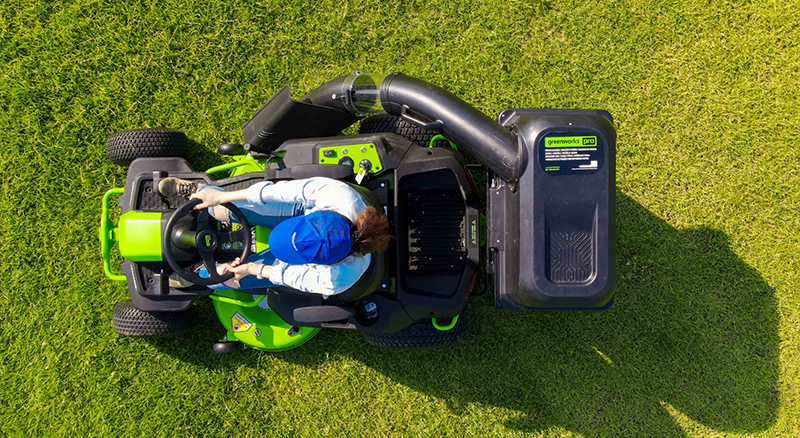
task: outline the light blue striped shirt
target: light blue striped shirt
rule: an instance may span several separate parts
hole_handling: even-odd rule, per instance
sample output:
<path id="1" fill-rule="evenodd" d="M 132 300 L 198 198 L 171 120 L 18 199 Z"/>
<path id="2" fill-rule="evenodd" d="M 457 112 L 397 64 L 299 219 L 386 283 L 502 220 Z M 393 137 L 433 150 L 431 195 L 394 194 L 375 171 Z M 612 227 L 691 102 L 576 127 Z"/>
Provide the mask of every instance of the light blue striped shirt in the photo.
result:
<path id="1" fill-rule="evenodd" d="M 334 179 L 319 177 L 288 181 L 258 183 L 248 188 L 246 193 L 248 202 L 255 211 L 270 203 L 289 203 L 303 205 L 304 215 L 323 210 L 336 212 L 355 222 L 358 214 L 366 211 L 366 204 L 354 189 L 345 183 Z M 338 294 L 346 290 L 356 283 L 370 265 L 371 255 L 362 256 L 351 255 L 335 265 L 306 264 L 302 265 L 290 265 L 279 260 L 275 261 L 269 276 L 269 281 L 276 285 L 283 285 L 302 291 L 322 294 L 326 296 Z"/>

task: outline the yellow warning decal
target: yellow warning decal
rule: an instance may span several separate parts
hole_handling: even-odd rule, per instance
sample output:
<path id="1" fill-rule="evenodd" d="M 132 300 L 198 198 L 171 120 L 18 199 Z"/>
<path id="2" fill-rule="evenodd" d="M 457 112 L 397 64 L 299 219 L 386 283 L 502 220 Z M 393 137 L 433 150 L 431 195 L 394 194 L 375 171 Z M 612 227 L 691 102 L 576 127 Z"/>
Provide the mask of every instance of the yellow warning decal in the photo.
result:
<path id="1" fill-rule="evenodd" d="M 248 321 L 240 314 L 238 312 L 233 315 L 231 322 L 231 325 L 234 332 L 247 332 L 251 328 L 252 324 Z"/>

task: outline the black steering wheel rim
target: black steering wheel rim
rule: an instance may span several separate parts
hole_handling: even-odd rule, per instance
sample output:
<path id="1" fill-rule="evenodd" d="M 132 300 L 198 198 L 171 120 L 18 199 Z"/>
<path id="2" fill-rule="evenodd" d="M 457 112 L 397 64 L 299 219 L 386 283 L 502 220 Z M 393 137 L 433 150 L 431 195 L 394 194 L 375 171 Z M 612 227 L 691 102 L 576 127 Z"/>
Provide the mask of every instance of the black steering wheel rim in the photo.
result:
<path id="1" fill-rule="evenodd" d="M 172 214 L 166 225 L 162 245 L 162 250 L 164 257 L 169 265 L 176 274 L 186 280 L 197 285 L 208 286 L 225 282 L 233 278 L 235 274 L 229 273 L 218 275 L 216 267 L 216 260 L 213 255 L 219 248 L 220 243 L 231 241 L 236 237 L 240 237 L 243 245 L 242 252 L 239 257 L 241 263 L 246 263 L 251 254 L 251 242 L 250 225 L 245 216 L 238 207 L 231 203 L 221 204 L 237 216 L 240 226 L 239 230 L 232 232 L 220 233 L 212 229 L 209 224 L 210 215 L 206 209 L 199 210 L 196 229 L 195 246 L 202 259 L 209 277 L 204 278 L 193 272 L 188 272 L 181 267 L 176 258 L 173 251 L 172 234 L 175 227 L 180 219 L 190 214 L 202 201 L 198 199 L 192 199 L 184 204 Z"/>

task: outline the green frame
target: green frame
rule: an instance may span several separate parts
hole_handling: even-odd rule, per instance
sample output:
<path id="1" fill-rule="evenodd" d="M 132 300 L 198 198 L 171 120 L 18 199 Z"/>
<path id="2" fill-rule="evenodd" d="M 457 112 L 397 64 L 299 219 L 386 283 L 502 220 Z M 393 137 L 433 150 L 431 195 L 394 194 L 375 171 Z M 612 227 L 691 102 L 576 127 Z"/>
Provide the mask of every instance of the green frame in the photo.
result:
<path id="1" fill-rule="evenodd" d="M 233 169 L 231 176 L 236 176 L 247 173 L 262 171 L 264 170 L 264 164 L 266 160 L 263 161 L 253 158 L 251 154 L 248 154 L 244 156 L 225 156 L 232 159 L 234 161 L 209 168 L 206 172 L 209 175 Z"/>
<path id="2" fill-rule="evenodd" d="M 440 331 L 448 331 L 455 327 L 459 317 L 459 315 L 457 315 L 451 319 L 450 323 L 446 325 L 439 325 L 436 318 L 432 318 L 431 322 L 435 329 L 439 330 Z"/>
<path id="3" fill-rule="evenodd" d="M 110 268 L 110 254 L 113 243 L 117 241 L 117 229 L 110 220 L 109 215 L 109 203 L 111 196 L 124 194 L 124 188 L 112 188 L 105 193 L 102 199 L 100 227 L 99 226 L 98 236 L 101 247 L 101 255 L 103 262 L 104 271 L 107 277 L 115 281 L 126 281 L 127 279 L 124 275 L 113 273 Z"/>
<path id="4" fill-rule="evenodd" d="M 257 349 L 268 351 L 283 351 L 298 347 L 316 335 L 320 329 L 315 327 L 293 327 L 281 319 L 275 312 L 260 306 L 267 295 L 254 296 L 248 293 L 234 290 L 213 291 L 210 297 L 218 317 L 227 332 L 225 341 L 238 341 Z M 126 241 L 126 248 L 119 247 L 122 256 L 133 261 L 143 261 L 162 260 L 161 252 L 160 213 L 129 211 L 121 215 L 119 225 L 114 224 L 111 220 L 109 212 L 112 197 L 122 195 L 125 188 L 112 188 L 105 193 L 102 199 L 100 225 L 98 232 L 104 271 L 107 277 L 115 281 L 127 281 L 127 276 L 111 271 L 110 254 L 115 242 L 119 244 L 129 235 Z M 210 168 L 205 172 L 209 175 L 231 170 L 231 176 L 263 171 L 267 160 L 254 158 L 251 154 L 240 156 L 229 156 L 231 162 Z M 258 227 L 256 231 L 256 250 L 261 251 L 268 248 L 267 241 L 270 230 Z M 232 320 L 234 316 L 247 322 L 247 330 L 235 330 Z M 122 228 L 129 223 L 142 223 L 128 230 Z"/>
<path id="5" fill-rule="evenodd" d="M 319 164 L 338 164 L 339 160 L 343 158 L 348 157 L 353 160 L 354 173 L 358 174 L 361 171 L 360 164 L 365 159 L 372 163 L 368 173 L 378 173 L 383 169 L 379 154 L 374 143 L 359 143 L 357 144 L 346 144 L 331 146 L 320 147 L 317 156 Z M 333 151 L 333 157 L 327 157 L 323 154 L 327 151 Z"/>

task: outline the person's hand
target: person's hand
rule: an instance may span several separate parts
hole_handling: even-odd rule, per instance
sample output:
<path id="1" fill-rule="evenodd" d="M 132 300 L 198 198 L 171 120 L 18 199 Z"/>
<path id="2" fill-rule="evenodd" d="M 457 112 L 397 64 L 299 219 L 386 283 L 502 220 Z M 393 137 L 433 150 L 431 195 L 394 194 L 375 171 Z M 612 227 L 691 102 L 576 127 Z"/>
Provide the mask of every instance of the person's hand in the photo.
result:
<path id="1" fill-rule="evenodd" d="M 221 276 L 227 273 L 229 268 L 232 265 L 228 263 L 225 263 L 217 265 L 216 269 L 219 276 Z"/>
<path id="2" fill-rule="evenodd" d="M 198 192 L 192 194 L 189 199 L 200 199 L 202 202 L 193 208 L 195 209 L 202 209 L 210 207 L 214 207 L 227 202 L 225 196 L 226 192 L 209 188 L 206 188 Z"/>
<path id="3" fill-rule="evenodd" d="M 240 264 L 239 258 L 238 258 L 228 266 L 225 271 L 227 273 L 233 273 L 235 274 L 234 278 L 237 280 L 241 280 L 243 278 L 250 275 L 257 275 L 260 269 L 261 270 L 263 265 L 252 263 Z"/>

